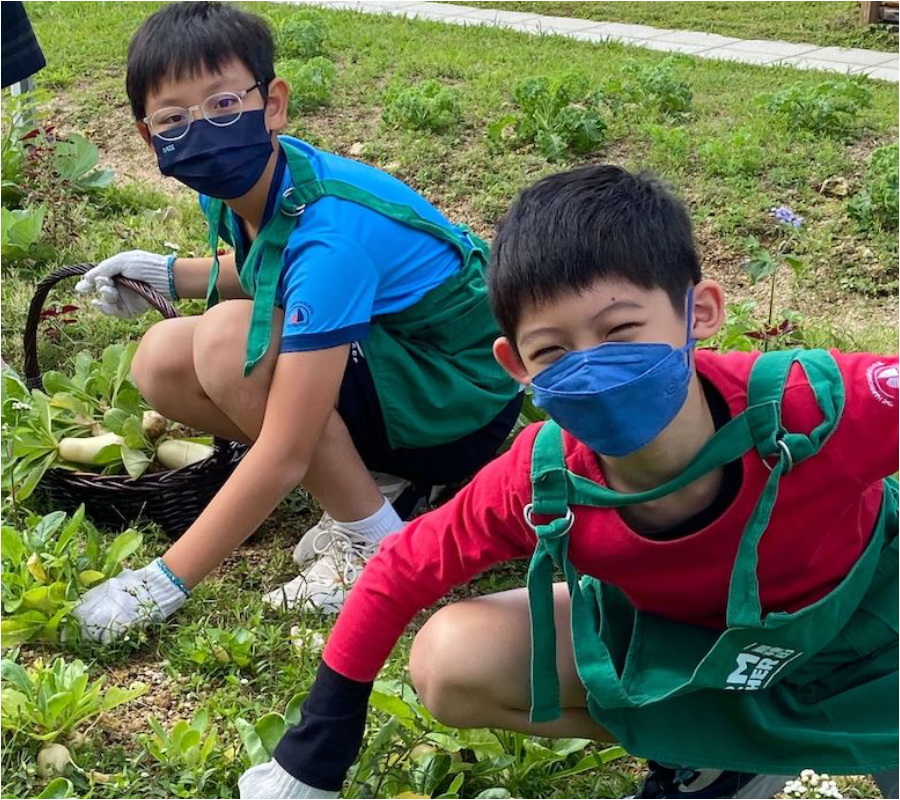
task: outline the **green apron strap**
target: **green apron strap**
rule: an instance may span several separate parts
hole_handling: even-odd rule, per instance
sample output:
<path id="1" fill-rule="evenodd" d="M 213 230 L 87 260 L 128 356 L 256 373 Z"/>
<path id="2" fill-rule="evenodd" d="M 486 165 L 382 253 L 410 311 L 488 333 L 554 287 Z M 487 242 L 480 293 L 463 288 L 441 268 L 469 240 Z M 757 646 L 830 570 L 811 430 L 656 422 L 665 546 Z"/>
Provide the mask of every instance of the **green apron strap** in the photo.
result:
<path id="1" fill-rule="evenodd" d="M 532 702 L 530 717 L 532 722 L 548 721 L 559 717 L 560 691 L 556 660 L 556 631 L 554 611 L 553 586 L 554 565 L 563 570 L 571 593 L 577 590 L 577 575 L 568 558 L 568 533 L 574 518 L 568 506 L 564 455 L 561 430 L 555 422 L 547 422 L 540 428 L 533 447 L 531 472 L 533 485 L 540 486 L 540 491 L 534 491 L 534 502 L 524 509 L 526 521 L 534 529 L 538 539 L 536 549 L 528 570 L 527 583 L 532 631 L 531 689 Z M 534 515 L 555 517 L 547 524 L 535 524 Z"/>
<path id="2" fill-rule="evenodd" d="M 819 452 L 838 424 L 844 407 L 844 387 L 840 370 L 831 354 L 824 350 L 807 351 L 793 350 L 768 353 L 758 358 L 751 372 L 748 388 L 748 416 L 758 452 L 770 470 L 770 474 L 740 541 L 729 589 L 726 619 L 728 628 L 762 625 L 762 615 L 757 572 L 759 543 L 768 525 L 777 497 L 780 478 L 792 469 L 794 465 Z M 823 418 L 809 435 L 787 432 L 781 423 L 781 403 L 792 365 L 798 361 L 805 371 Z M 777 426 L 771 426 L 771 420 L 758 419 L 752 410 L 772 405 L 777 407 Z M 773 467 L 768 464 L 772 456 L 778 459 Z"/>
<path id="3" fill-rule="evenodd" d="M 225 205 L 221 199 L 210 198 L 206 211 L 208 234 L 208 244 L 212 253 L 213 261 L 207 288 L 207 307 L 211 307 L 217 304 L 220 298 L 217 286 L 219 271 L 218 245 L 221 226 L 226 214 Z"/>

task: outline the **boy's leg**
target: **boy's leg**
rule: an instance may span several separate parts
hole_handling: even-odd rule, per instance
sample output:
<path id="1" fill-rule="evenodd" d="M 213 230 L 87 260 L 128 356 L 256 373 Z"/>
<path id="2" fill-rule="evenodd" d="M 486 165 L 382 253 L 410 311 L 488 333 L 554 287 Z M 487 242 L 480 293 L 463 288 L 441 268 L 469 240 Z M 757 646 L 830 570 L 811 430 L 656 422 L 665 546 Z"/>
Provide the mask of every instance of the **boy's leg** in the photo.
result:
<path id="1" fill-rule="evenodd" d="M 416 636 L 410 658 L 410 672 L 420 699 L 441 722 L 456 727 L 493 727 L 550 737 L 582 737 L 607 742 L 615 738 L 591 718 L 586 706 L 586 692 L 576 672 L 571 639 L 569 594 L 564 583 L 554 585 L 555 616 L 557 636 L 557 657 L 562 713 L 559 719 L 544 723 L 529 722 L 530 688 L 531 625 L 527 589 L 517 589 L 455 603 L 436 612 Z"/>
<path id="2" fill-rule="evenodd" d="M 198 379 L 194 363 L 193 341 L 201 316 L 167 320 L 154 324 L 141 339 L 132 364 L 132 375 L 142 395 L 152 407 L 168 418 L 226 439 L 248 443 L 249 441 L 240 429 L 206 394 Z"/>
<path id="3" fill-rule="evenodd" d="M 200 317 L 169 320 L 154 325 L 143 338 L 134 359 L 132 370 L 137 385 L 150 404 L 169 418 L 228 439 L 252 443 L 261 429 L 269 387 L 278 351 L 281 312 L 276 308 L 273 320 L 273 339 L 269 350 L 250 376 L 243 377 L 244 354 L 252 304 L 248 301 L 233 300 L 221 303 Z M 341 518 L 361 519 L 377 511 L 384 501 L 360 458 L 339 416 L 336 412 L 328 422 L 317 446 L 304 485 L 329 512 Z M 298 408 L 298 419 L 302 419 L 302 410 Z"/>

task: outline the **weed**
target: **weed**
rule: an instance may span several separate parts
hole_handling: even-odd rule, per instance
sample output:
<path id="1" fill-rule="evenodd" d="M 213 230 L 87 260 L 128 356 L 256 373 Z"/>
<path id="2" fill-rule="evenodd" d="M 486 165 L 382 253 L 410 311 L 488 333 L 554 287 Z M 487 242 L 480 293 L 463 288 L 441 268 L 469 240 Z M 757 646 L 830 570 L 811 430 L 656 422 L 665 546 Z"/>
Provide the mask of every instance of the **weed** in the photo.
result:
<path id="1" fill-rule="evenodd" d="M 459 125 L 462 120 L 462 104 L 459 90 L 430 78 L 417 85 L 389 91 L 385 98 L 385 104 L 382 115 L 386 124 L 393 127 L 419 131 L 444 132 Z"/>
<path id="2" fill-rule="evenodd" d="M 887 231 L 897 231 L 900 212 L 900 151 L 896 143 L 878 148 L 870 156 L 862 190 L 850 200 L 847 206 L 848 213 L 863 229 L 880 228 Z"/>

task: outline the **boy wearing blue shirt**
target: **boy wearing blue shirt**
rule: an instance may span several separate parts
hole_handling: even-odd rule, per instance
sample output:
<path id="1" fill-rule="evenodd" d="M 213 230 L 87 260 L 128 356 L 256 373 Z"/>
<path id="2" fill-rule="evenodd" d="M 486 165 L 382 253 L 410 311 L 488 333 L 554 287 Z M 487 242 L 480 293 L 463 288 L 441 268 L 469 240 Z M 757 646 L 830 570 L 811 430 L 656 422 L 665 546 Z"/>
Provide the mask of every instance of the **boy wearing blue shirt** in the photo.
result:
<path id="1" fill-rule="evenodd" d="M 78 289 L 100 293 L 94 304 L 104 312 L 128 317 L 147 310 L 144 301 L 113 282 L 116 275 L 146 282 L 170 299 L 206 297 L 211 307 L 202 316 L 157 322 L 142 339 L 132 367 L 136 383 L 156 410 L 190 426 L 252 445 L 243 460 L 204 512 L 164 556 L 141 570 L 127 571 L 87 593 L 75 613 L 86 636 L 107 641 L 130 626 L 163 619 L 181 606 L 193 587 L 249 536 L 295 486 L 301 485 L 318 499 L 326 514 L 294 549 L 302 575 L 266 598 L 273 606 L 303 604 L 334 612 L 383 537 L 399 529 L 413 502 L 433 486 L 461 480 L 488 462 L 513 426 L 521 403 L 515 384 L 493 361 L 491 343 L 498 333 L 487 303 L 483 274 L 487 246 L 463 227 L 454 226 L 412 189 L 380 170 L 321 151 L 295 138 L 275 135 L 286 126 L 289 86 L 274 75 L 274 44 L 264 21 L 222 3 L 193 2 L 171 4 L 147 19 L 129 47 L 127 89 L 140 133 L 157 158 L 161 171 L 197 191 L 209 225 L 209 246 L 216 255 L 220 239 L 232 246 L 233 254 L 193 260 L 133 251 L 112 257 L 86 274 Z"/>

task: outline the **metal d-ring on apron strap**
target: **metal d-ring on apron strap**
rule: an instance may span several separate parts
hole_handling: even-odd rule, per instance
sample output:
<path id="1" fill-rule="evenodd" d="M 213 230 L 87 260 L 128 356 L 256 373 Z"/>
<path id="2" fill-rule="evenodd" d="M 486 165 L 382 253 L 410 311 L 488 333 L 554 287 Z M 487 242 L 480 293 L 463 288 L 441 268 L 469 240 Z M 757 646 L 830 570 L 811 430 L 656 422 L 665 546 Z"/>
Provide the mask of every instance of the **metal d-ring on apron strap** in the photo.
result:
<path id="1" fill-rule="evenodd" d="M 571 594 L 572 634 L 578 672 L 594 704 L 609 709 L 638 708 L 682 693 L 708 688 L 747 690 L 763 687 L 815 653 L 823 633 L 844 625 L 867 587 L 878 560 L 871 547 L 853 570 L 859 574 L 845 586 L 796 614 L 772 613 L 762 617 L 756 568 L 758 548 L 776 500 L 780 478 L 795 465 L 816 454 L 839 423 L 844 404 L 844 388 L 840 371 L 830 353 L 819 351 L 774 352 L 758 358 L 750 376 L 747 409 L 719 430 L 678 478 L 652 490 L 625 495 L 570 472 L 565 466 L 561 430 L 552 421 L 544 425 L 535 440 L 532 465 L 533 503 L 526 511 L 526 520 L 533 525 L 539 540 L 527 574 L 532 626 L 532 722 L 548 721 L 560 715 L 552 586 L 554 564 L 563 571 Z M 672 662 L 666 665 L 642 663 L 642 643 L 664 636 L 671 622 L 635 611 L 619 591 L 588 577 L 580 578 L 568 557 L 569 532 L 574 522 L 573 506 L 621 507 L 658 499 L 682 488 L 703 475 L 738 458 L 754 446 L 771 472 L 742 536 L 733 567 L 727 603 L 727 629 L 721 633 L 678 624 L 680 640 L 670 648 Z M 781 423 L 781 400 L 791 367 L 797 361 L 804 369 L 824 419 L 807 435 L 786 431 Z M 742 656 L 747 664 L 763 662 L 750 681 L 740 670 Z M 532 517 L 550 517 L 547 523 L 535 524 Z"/>

